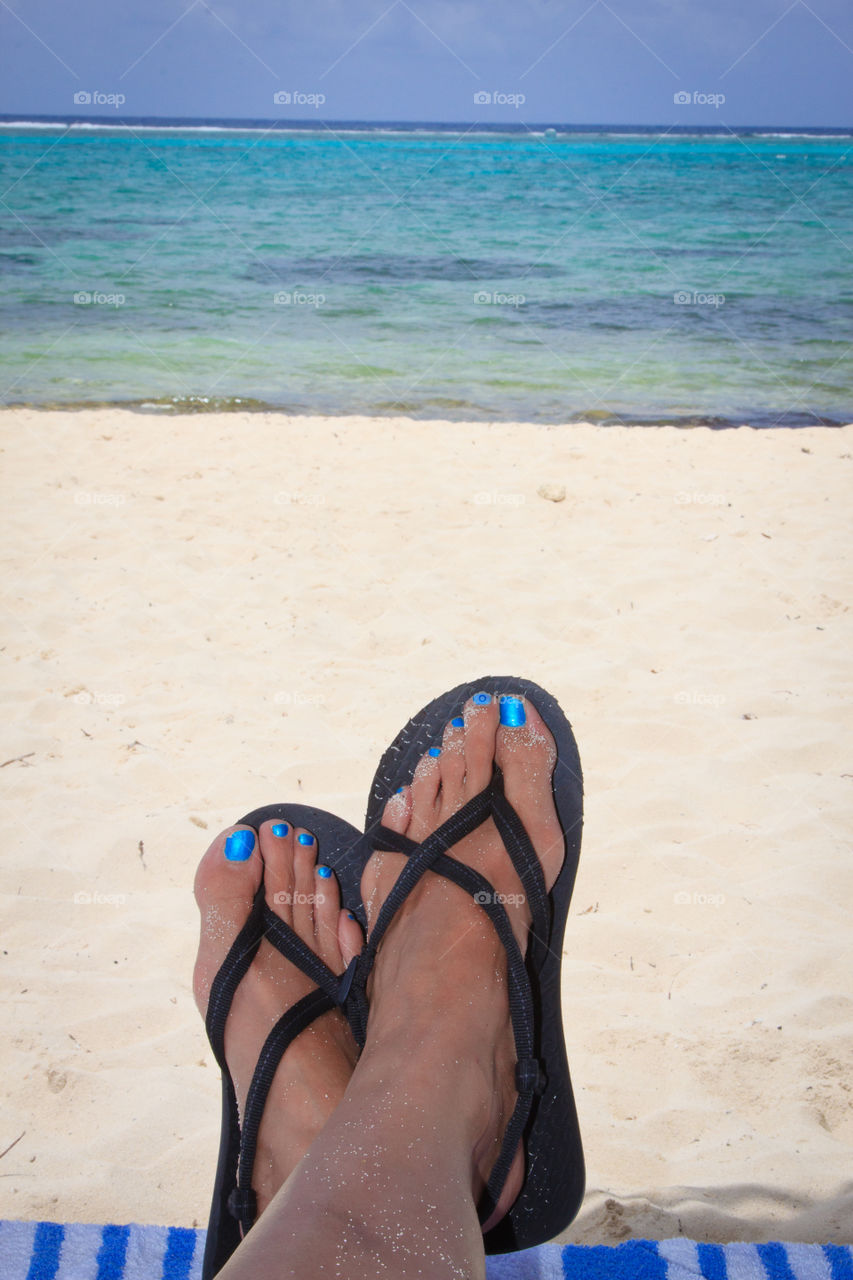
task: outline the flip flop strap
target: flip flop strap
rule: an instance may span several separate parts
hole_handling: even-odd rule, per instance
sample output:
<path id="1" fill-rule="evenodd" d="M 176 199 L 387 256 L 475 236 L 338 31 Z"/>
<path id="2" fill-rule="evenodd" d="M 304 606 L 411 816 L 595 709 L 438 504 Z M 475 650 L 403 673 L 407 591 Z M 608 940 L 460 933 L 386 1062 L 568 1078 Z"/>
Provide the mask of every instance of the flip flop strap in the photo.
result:
<path id="1" fill-rule="evenodd" d="M 247 921 L 236 937 L 212 983 L 205 1024 L 215 1058 L 229 1085 L 232 1103 L 236 1107 L 236 1096 L 224 1052 L 225 1027 L 235 993 L 265 937 L 287 959 L 302 971 L 319 988 L 304 997 L 281 1017 L 265 1041 L 249 1089 L 240 1137 L 237 1185 L 229 1197 L 228 1207 L 246 1233 L 256 1218 L 256 1202 L 251 1182 L 259 1129 L 267 1096 L 278 1064 L 295 1037 L 320 1015 L 337 1007 L 343 1008 L 349 1017 L 353 1007 L 350 991 L 355 971 L 355 960 L 342 976 L 335 975 L 311 949 L 267 906 L 262 885 L 256 895 Z"/>
<path id="2" fill-rule="evenodd" d="M 303 997 L 280 1018 L 267 1037 L 259 1056 L 247 1096 L 241 1131 L 237 1184 L 228 1199 L 228 1206 L 233 1216 L 237 1218 L 245 1234 L 252 1226 L 257 1216 L 257 1200 L 251 1185 L 259 1131 L 270 1088 L 277 1069 L 285 1052 L 296 1037 L 321 1015 L 338 1007 L 335 998 L 321 990 L 316 990 Z"/>
<path id="3" fill-rule="evenodd" d="M 420 845 L 382 825 L 372 836 L 374 848 L 402 853 L 409 859 L 382 907 L 369 940 L 357 963 L 354 991 L 359 1004 L 362 1037 L 366 1031 L 367 1009 L 366 982 L 375 959 L 378 946 L 396 912 L 428 869 L 447 878 L 469 893 L 490 919 L 507 954 L 509 1006 L 517 1057 L 515 1076 L 517 1100 L 505 1132 L 501 1148 L 479 1206 L 480 1222 L 486 1221 L 495 1208 L 532 1109 L 534 1097 L 543 1091 L 545 1082 L 539 1061 L 535 1057 L 533 996 L 527 969 L 504 907 L 489 880 L 445 852 L 492 816 L 526 892 L 533 920 L 533 935 L 539 947 L 547 947 L 550 931 L 550 906 L 541 866 L 525 828 L 504 794 L 501 774 L 497 769 L 491 784 L 440 827 Z"/>

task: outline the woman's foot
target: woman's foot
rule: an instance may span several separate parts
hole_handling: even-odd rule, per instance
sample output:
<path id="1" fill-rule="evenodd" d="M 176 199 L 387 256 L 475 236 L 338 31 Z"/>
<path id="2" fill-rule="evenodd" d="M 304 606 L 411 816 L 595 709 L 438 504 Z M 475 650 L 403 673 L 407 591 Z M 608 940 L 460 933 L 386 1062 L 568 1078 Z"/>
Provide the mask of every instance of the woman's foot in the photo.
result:
<path id="1" fill-rule="evenodd" d="M 515 1047 L 509 1014 L 506 953 L 484 911 L 465 891 L 441 876 L 427 872 L 395 916 L 380 945 L 369 988 L 371 1008 L 367 1039 L 359 1073 L 373 1065 L 384 1075 L 395 1071 L 410 1079 L 413 1096 L 452 1088 L 455 1113 L 471 1137 L 471 1189 L 477 1203 L 500 1150 L 502 1137 L 517 1097 L 514 1085 Z M 550 891 L 564 860 L 565 846 L 553 799 L 551 778 L 556 760 L 554 740 L 535 708 L 526 700 L 479 694 L 446 726 L 440 751 L 434 749 L 420 760 L 412 782 L 389 800 L 382 819 L 385 825 L 420 843 L 491 782 L 494 762 L 502 770 L 505 793 L 531 838 Z M 491 819 L 448 851 L 453 858 L 476 869 L 488 880 L 505 909 L 523 954 L 532 920 L 523 887 Z M 376 851 L 365 868 L 361 886 L 370 928 L 407 859 L 401 855 Z M 494 1225 L 510 1208 L 524 1180 L 523 1151 L 519 1149 L 497 1206 L 484 1229 Z"/>
<path id="2" fill-rule="evenodd" d="M 258 837 L 248 828 L 232 828 L 218 836 L 201 860 L 195 879 L 195 895 L 201 914 L 201 938 L 194 974 L 194 994 L 203 1018 L 206 1014 L 212 982 L 250 912 L 262 881 L 267 905 L 338 975 L 362 948 L 361 929 L 341 906 L 339 887 L 333 873 L 318 860 L 317 840 L 311 833 L 278 821 L 264 822 Z M 285 1052 L 274 1078 L 261 1123 L 252 1184 L 261 1214 L 316 1137 L 344 1094 L 356 1061 L 357 1048 L 344 1016 L 336 1010 L 326 1013 L 298 1035 Z M 315 988 L 313 982 L 264 939 L 234 997 L 225 1030 L 225 1054 L 242 1116 L 251 1079 L 265 1038 L 283 1013 Z"/>

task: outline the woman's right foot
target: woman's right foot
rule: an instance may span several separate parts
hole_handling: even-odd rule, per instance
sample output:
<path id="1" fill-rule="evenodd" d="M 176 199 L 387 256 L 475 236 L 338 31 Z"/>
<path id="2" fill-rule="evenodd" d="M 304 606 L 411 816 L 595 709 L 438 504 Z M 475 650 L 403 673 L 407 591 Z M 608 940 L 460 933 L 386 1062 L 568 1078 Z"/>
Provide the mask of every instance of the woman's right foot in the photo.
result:
<path id="1" fill-rule="evenodd" d="M 194 995 L 203 1018 L 206 1014 L 212 982 L 250 912 L 258 889 L 263 882 L 267 905 L 338 975 L 362 948 L 362 933 L 355 919 L 342 909 L 338 884 L 330 869 L 318 861 L 317 841 L 310 832 L 271 820 L 261 826 L 258 838 L 250 828 L 232 828 L 218 836 L 202 859 L 195 878 L 195 893 L 201 916 L 201 937 L 194 975 Z M 252 1182 L 258 1205 L 261 1214 L 319 1133 L 343 1095 L 355 1065 L 357 1049 L 347 1022 L 338 1009 L 322 1015 L 289 1045 L 276 1072 L 261 1122 Z M 225 1054 L 242 1118 L 251 1079 L 265 1038 L 282 1014 L 315 988 L 314 983 L 264 938 L 234 997 L 225 1027 Z"/>
<path id="2" fill-rule="evenodd" d="M 369 986 L 371 1012 L 362 1064 L 411 1078 L 413 1095 L 452 1088 L 456 1112 L 471 1138 L 472 1195 L 477 1203 L 500 1150 L 503 1134 L 517 1097 L 514 1085 L 515 1047 L 509 1014 L 506 953 L 490 920 L 468 894 L 444 877 L 427 872 L 392 920 L 380 945 Z M 495 762 L 502 770 L 505 794 L 524 826 L 539 857 L 548 890 L 554 884 L 565 857 L 565 841 L 555 809 L 551 781 L 557 753 L 551 734 L 530 701 L 479 694 L 467 702 L 463 712 L 446 727 L 440 752 L 432 751 L 421 759 L 411 784 L 390 799 L 383 815 L 384 824 L 420 843 L 490 782 Z M 506 911 L 523 954 L 532 922 L 524 889 L 491 819 L 448 851 L 454 859 L 476 869 L 489 881 Z M 402 855 L 376 851 L 365 868 L 361 887 L 371 929 L 406 860 Z M 520 1191 L 524 1177 L 523 1151 L 519 1148 L 495 1211 L 483 1229 L 493 1226 L 507 1212 Z"/>

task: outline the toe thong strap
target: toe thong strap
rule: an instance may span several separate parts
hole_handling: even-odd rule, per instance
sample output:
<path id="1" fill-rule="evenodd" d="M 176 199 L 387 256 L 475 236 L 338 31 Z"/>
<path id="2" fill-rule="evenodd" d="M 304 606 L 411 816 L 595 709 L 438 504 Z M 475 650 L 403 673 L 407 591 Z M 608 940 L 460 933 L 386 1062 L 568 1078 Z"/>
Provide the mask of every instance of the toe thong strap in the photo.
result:
<path id="1" fill-rule="evenodd" d="M 550 938 L 551 908 L 540 861 L 524 826 L 504 794 L 501 772 L 496 768 L 491 784 L 420 844 L 383 826 L 371 836 L 375 849 L 402 852 L 409 859 L 381 908 L 375 925 L 358 961 L 351 999 L 354 1007 L 351 1022 L 359 1044 L 364 1044 L 368 1009 L 366 985 L 380 941 L 399 908 L 428 869 L 444 876 L 468 892 L 489 917 L 507 954 L 509 1006 L 517 1059 L 515 1081 L 518 1097 L 479 1208 L 480 1220 L 485 1223 L 496 1206 L 538 1095 L 546 1085 L 539 1060 L 535 1058 L 535 1020 L 530 977 L 501 898 L 491 883 L 473 869 L 449 856 L 447 851 L 492 816 L 525 891 L 532 916 L 531 947 L 534 955 L 547 947 Z"/>
<path id="2" fill-rule="evenodd" d="M 255 899 L 251 912 L 245 924 L 238 934 L 212 983 L 205 1021 L 206 1031 L 217 1063 L 223 1072 L 227 1073 L 224 1050 L 225 1025 L 237 987 L 248 970 L 263 937 L 263 894 L 260 890 Z"/>
<path id="3" fill-rule="evenodd" d="M 252 1178 L 259 1131 L 269 1091 L 277 1069 L 285 1052 L 294 1039 L 320 1015 L 335 1008 L 337 1002 L 323 990 L 315 990 L 304 997 L 282 1016 L 269 1034 L 260 1053 L 247 1096 L 241 1131 L 237 1184 L 228 1201 L 229 1209 L 238 1220 L 245 1234 L 254 1223 L 257 1212 L 256 1198 L 252 1188 Z"/>

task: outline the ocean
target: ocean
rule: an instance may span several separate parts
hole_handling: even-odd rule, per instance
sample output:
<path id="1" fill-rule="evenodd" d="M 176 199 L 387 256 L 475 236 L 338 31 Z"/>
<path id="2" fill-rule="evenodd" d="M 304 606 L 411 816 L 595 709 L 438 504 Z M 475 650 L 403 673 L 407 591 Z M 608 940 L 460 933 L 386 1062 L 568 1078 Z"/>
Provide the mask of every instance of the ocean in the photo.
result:
<path id="1" fill-rule="evenodd" d="M 275 408 L 293 413 L 400 415 L 461 420 L 793 426 L 853 422 L 853 137 L 850 132 L 493 128 L 322 123 L 289 127 L 211 122 L 95 124 L 64 121 L 0 122 L 0 403 L 45 406 L 124 405 L 148 412 Z"/>

